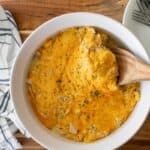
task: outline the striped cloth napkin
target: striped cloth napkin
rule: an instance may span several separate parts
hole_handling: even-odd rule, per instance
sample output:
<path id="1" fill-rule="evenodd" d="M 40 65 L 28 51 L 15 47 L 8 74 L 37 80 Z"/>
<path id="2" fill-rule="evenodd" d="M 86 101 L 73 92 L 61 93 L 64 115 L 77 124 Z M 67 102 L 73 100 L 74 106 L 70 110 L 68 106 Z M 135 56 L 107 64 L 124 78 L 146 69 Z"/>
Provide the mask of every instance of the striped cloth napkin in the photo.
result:
<path id="1" fill-rule="evenodd" d="M 21 40 L 17 29 L 17 26 L 10 12 L 4 10 L 0 5 L 0 150 L 12 150 L 21 149 L 21 145 L 20 144 L 13 135 L 17 130 L 18 128 L 25 136 L 29 137 L 29 135 L 25 130 L 23 126 L 19 120 L 18 120 L 14 110 L 9 90 L 9 85 L 11 70 L 12 65 L 18 52 L 19 52 L 19 48 L 21 44 Z"/>

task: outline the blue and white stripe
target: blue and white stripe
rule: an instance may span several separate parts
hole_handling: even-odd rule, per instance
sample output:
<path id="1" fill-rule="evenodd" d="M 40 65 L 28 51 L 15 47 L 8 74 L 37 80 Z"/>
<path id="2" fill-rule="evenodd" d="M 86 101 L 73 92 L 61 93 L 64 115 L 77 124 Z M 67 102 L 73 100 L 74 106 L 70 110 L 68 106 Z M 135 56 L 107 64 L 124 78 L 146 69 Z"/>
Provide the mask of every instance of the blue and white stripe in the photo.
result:
<path id="1" fill-rule="evenodd" d="M 13 135 L 13 133 L 17 131 L 18 127 L 22 133 L 26 133 L 26 136 L 30 136 L 28 134 L 24 129 L 22 125 L 19 120 L 18 120 L 13 107 L 9 90 L 10 81 L 11 69 L 15 58 L 19 50 L 20 44 L 21 46 L 21 41 L 17 28 L 17 26 L 10 12 L 4 10 L 0 5 L 0 150 L 14 150 L 19 149 L 22 147 L 21 146 Z"/>

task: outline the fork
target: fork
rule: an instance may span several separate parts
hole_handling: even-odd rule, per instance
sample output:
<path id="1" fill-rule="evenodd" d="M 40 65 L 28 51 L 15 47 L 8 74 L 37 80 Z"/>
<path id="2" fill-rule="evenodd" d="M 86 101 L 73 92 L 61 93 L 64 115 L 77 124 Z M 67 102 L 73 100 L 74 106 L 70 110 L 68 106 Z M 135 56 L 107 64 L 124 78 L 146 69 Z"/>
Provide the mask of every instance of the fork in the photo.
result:
<path id="1" fill-rule="evenodd" d="M 150 13 L 150 0 L 140 0 L 141 4 L 144 9 L 144 10 L 148 10 Z"/>
<path id="2" fill-rule="evenodd" d="M 150 26 L 150 14 L 148 15 L 149 14 L 145 14 L 139 11 L 135 10 L 134 10 L 132 14 L 132 18 L 136 21 L 144 24 Z"/>
<path id="3" fill-rule="evenodd" d="M 137 1 L 137 5 L 139 8 L 139 12 L 138 10 L 134 10 L 132 14 L 132 18 L 136 21 L 144 24 L 150 26 L 150 0 L 137 0 L 136 3 Z"/>

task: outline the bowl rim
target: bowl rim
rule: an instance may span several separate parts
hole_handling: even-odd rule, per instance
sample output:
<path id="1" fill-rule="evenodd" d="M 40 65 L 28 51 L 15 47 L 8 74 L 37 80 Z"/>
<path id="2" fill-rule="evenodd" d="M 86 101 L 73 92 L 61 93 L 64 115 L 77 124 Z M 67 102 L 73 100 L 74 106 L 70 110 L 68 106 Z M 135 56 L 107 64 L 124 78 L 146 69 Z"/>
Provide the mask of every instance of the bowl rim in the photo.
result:
<path id="1" fill-rule="evenodd" d="M 14 82 L 14 78 L 16 67 L 17 62 L 18 64 L 18 59 L 20 56 L 24 48 L 28 43 L 33 36 L 34 35 L 35 35 L 38 30 L 40 30 L 50 22 L 53 22 L 57 20 L 58 19 L 64 19 L 62 18 L 68 16 L 81 15 L 90 15 L 97 16 L 104 18 L 117 25 L 118 25 L 124 30 L 134 37 L 135 40 L 140 44 L 142 49 L 144 50 L 143 53 L 145 58 L 144 59 L 148 62 L 149 62 L 149 58 L 147 54 L 139 40 L 137 39 L 133 33 L 132 33 L 125 27 L 120 23 L 117 21 L 103 15 L 95 13 L 83 12 L 77 12 L 73 13 L 69 13 L 58 16 L 47 21 L 34 30 L 27 38 L 20 48 L 20 50 L 15 60 L 14 64 L 12 68 L 12 71 L 10 83 L 11 83 L 10 90 L 11 95 L 13 103 L 15 109 L 16 115 L 19 119 L 25 128 L 29 133 L 33 139 L 42 145 L 44 147 L 49 148 L 51 148 L 42 141 L 38 139 L 40 138 L 35 137 L 31 131 L 25 124 L 25 122 L 21 116 L 17 108 L 17 106 L 14 99 L 14 93 L 15 91 L 13 87 Z M 145 112 L 144 117 L 140 122 L 140 125 L 133 131 L 135 132 L 130 133 L 130 135 L 126 138 L 122 140 L 121 138 L 119 143 L 112 144 L 112 149 L 118 148 L 119 147 L 125 143 L 135 135 L 135 134 L 143 124 L 147 116 L 148 116 L 149 110 Z M 127 121 L 124 123 L 123 123 L 124 125 Z M 131 113 L 130 116 L 131 118 Z M 117 128 L 116 130 L 118 130 Z M 109 134 L 108 136 L 110 136 Z"/>

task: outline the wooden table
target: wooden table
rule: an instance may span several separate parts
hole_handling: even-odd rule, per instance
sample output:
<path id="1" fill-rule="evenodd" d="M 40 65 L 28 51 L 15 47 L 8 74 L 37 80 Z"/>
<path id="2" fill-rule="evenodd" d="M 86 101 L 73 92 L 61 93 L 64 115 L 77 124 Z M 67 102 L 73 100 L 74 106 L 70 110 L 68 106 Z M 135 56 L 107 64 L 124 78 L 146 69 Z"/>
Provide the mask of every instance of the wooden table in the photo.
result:
<path id="1" fill-rule="evenodd" d="M 12 12 L 15 18 L 23 41 L 24 41 L 29 34 L 38 26 L 44 22 L 56 16 L 69 12 L 82 11 L 95 12 L 100 13 L 113 18 L 121 22 L 125 6 L 126 6 L 128 0 L 0 0 L 0 4 L 6 9 L 7 9 Z M 140 130 L 131 140 L 121 147 L 118 149 L 123 150 L 150 150 L 150 115 Z M 31 139 L 26 138 L 19 132 L 15 134 L 17 138 L 23 146 L 24 149 L 29 150 L 38 150 L 45 149 Z"/>

